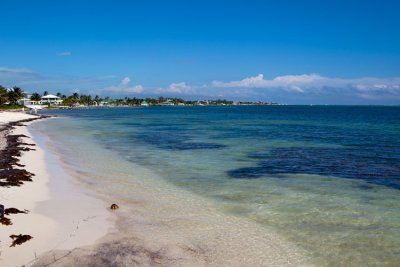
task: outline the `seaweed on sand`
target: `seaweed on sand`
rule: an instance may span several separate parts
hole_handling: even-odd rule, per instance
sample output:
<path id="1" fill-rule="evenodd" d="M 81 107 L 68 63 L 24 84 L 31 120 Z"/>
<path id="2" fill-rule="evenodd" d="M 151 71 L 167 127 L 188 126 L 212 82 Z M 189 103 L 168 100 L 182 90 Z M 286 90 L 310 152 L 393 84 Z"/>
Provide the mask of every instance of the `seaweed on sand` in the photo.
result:
<path id="1" fill-rule="evenodd" d="M 0 223 L 4 225 L 8 225 L 6 226 L 12 225 L 12 223 L 10 219 L 5 217 L 1 217 L 3 218 L 0 218 Z"/>
<path id="2" fill-rule="evenodd" d="M 33 238 L 33 237 L 29 235 L 24 235 L 20 234 L 18 235 L 10 235 L 10 238 L 14 240 L 13 241 L 11 245 L 9 246 L 11 247 L 15 247 L 17 245 L 21 245 L 21 244 L 26 242 Z"/>
<path id="3" fill-rule="evenodd" d="M 21 168 L 25 166 L 19 163 L 19 158 L 23 151 L 33 150 L 31 147 L 35 145 L 27 143 L 21 141 L 21 138 L 25 138 L 28 136 L 22 135 L 17 135 L 7 134 L 5 138 L 6 138 L 6 147 L 0 151 L 0 186 L 6 187 L 15 186 L 19 186 L 23 184 L 23 182 L 32 181 L 31 177 L 35 175 L 29 172 L 24 169 L 18 169 L 14 167 L 16 166 Z M 0 130 L 9 133 L 16 126 L 21 126 L 21 122 L 27 122 L 39 119 L 45 118 L 45 116 L 40 116 L 40 117 L 28 119 L 16 122 L 12 122 L 5 125 Z"/>
<path id="4" fill-rule="evenodd" d="M 23 210 L 23 211 L 16 208 L 9 208 L 5 209 L 4 213 L 5 215 L 16 214 L 22 213 L 26 214 L 30 211 L 26 210 Z"/>

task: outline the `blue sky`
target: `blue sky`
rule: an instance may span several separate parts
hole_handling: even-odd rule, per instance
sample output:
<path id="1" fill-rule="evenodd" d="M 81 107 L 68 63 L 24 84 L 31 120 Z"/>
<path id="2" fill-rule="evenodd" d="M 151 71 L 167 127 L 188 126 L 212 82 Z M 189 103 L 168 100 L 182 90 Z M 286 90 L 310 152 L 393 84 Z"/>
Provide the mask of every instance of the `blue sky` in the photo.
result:
<path id="1" fill-rule="evenodd" d="M 17 85 L 30 92 L 59 91 L 68 94 L 74 91 L 101 95 L 138 97 L 163 95 L 182 97 L 187 99 L 206 98 L 224 98 L 236 100 L 261 100 L 295 104 L 400 104 L 400 21 L 398 17 L 400 1 L 250 1 L 118 1 L 1 1 L 2 21 L 0 25 L 0 84 L 7 86 Z"/>

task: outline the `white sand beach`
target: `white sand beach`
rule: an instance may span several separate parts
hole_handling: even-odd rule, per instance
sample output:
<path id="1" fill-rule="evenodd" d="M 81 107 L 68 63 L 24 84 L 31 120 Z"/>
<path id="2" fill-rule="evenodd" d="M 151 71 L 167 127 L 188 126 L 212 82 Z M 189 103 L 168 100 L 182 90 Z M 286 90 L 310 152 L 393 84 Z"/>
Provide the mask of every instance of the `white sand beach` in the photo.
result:
<path id="1" fill-rule="evenodd" d="M 28 214 L 12 214 L 7 216 L 13 222 L 10 226 L 0 225 L 0 266 L 17 266 L 28 265 L 33 262 L 41 253 L 55 249 L 69 249 L 90 244 L 106 233 L 108 228 L 107 218 L 109 214 L 105 204 L 98 200 L 87 196 L 64 175 L 61 169 L 55 169 L 59 175 L 50 177 L 48 169 L 51 159 L 47 159 L 45 152 L 41 147 L 36 145 L 33 150 L 24 152 L 19 163 L 24 165 L 26 170 L 34 174 L 32 182 L 26 182 L 20 187 L 0 187 L 0 203 L 7 208 L 13 207 L 22 210 L 29 210 Z M 35 116 L 17 112 L 0 112 L 0 125 L 15 121 L 34 118 Z M 12 240 L 9 236 L 13 234 L 29 234 L 34 238 L 16 247 L 10 247 Z M 26 127 L 19 126 L 10 134 L 22 134 L 30 137 L 22 140 L 27 143 L 35 143 Z"/>

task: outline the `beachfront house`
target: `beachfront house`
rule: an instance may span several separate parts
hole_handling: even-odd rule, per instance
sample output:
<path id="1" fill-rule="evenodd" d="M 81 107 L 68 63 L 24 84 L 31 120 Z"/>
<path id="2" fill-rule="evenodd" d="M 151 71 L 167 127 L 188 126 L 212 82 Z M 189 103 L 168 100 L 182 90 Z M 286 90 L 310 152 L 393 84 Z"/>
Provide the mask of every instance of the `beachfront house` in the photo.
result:
<path id="1" fill-rule="evenodd" d="M 60 97 L 54 95 L 48 94 L 49 95 L 42 96 L 41 101 L 42 105 L 43 104 L 58 105 L 62 103 L 62 101 Z"/>
<path id="2" fill-rule="evenodd" d="M 149 106 L 149 105 L 146 101 L 142 101 L 141 104 L 141 106 Z"/>
<path id="3" fill-rule="evenodd" d="M 18 104 L 21 105 L 27 106 L 32 105 L 40 105 L 41 103 L 41 101 L 37 101 L 31 100 L 31 98 L 32 94 L 26 94 L 23 98 L 18 101 Z"/>
<path id="4" fill-rule="evenodd" d="M 157 105 L 162 106 L 174 106 L 174 102 L 173 104 L 172 100 L 168 99 L 166 100 L 167 101 L 161 102 Z"/>

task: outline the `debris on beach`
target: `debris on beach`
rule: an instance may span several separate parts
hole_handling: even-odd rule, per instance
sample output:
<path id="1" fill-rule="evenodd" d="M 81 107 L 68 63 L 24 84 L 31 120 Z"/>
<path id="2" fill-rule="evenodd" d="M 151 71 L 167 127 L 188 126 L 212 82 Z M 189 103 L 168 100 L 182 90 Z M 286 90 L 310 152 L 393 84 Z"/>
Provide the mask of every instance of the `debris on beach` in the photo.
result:
<path id="1" fill-rule="evenodd" d="M 1 219 L 0 217 L 0 223 L 4 225 L 8 225 L 6 226 L 12 225 L 12 223 L 10 219 L 6 217 L 2 217 Z"/>
<path id="2" fill-rule="evenodd" d="M 17 245 L 21 245 L 21 244 L 26 242 L 33 238 L 33 237 L 29 235 L 24 235 L 20 234 L 18 235 L 10 235 L 10 238 L 14 240 L 13 241 L 11 245 L 9 246 L 11 247 L 15 247 Z"/>
<path id="3" fill-rule="evenodd" d="M 110 208 L 113 210 L 119 209 L 119 206 L 116 204 L 112 204 Z"/>
<path id="4" fill-rule="evenodd" d="M 17 135 L 7 134 L 16 126 L 20 126 L 21 122 L 25 122 L 32 121 L 37 119 L 41 119 L 43 117 L 39 117 L 16 122 L 12 122 L 2 127 L 0 130 L 6 133 L 6 147 L 0 151 L 0 186 L 6 187 L 15 186 L 19 186 L 23 184 L 23 182 L 32 181 L 31 177 L 35 175 L 29 172 L 24 169 L 16 169 L 15 166 L 16 166 L 21 168 L 25 166 L 19 163 L 19 158 L 22 154 L 22 152 L 34 150 L 32 147 L 36 145 L 31 144 L 21 141 L 21 138 L 26 138 L 29 136 L 23 135 Z"/>
<path id="5" fill-rule="evenodd" d="M 8 208 L 4 210 L 4 214 L 6 215 L 15 214 L 23 213 L 26 214 L 30 211 L 26 210 L 23 210 L 23 211 L 16 208 Z"/>
<path id="6" fill-rule="evenodd" d="M 1 170 L 0 173 L 1 178 L 0 179 L 0 186 L 8 187 L 13 186 L 19 186 L 23 184 L 23 182 L 30 181 L 32 181 L 31 177 L 35 175 L 25 170 L 19 169 L 9 169 L 7 170 Z"/>

